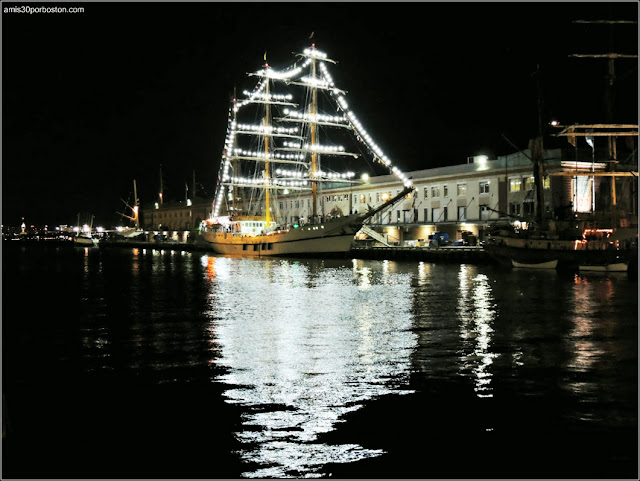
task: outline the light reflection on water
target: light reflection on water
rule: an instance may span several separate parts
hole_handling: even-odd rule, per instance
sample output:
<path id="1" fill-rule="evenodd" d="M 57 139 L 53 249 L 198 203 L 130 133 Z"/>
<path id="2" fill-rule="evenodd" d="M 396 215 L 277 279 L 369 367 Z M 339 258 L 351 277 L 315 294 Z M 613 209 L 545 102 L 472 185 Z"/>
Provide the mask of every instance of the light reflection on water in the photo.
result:
<path id="1" fill-rule="evenodd" d="M 101 383 L 106 372 L 114 389 L 130 393 L 122 378 L 145 384 L 175 383 L 177 388 L 211 386 L 225 390 L 236 437 L 242 442 L 245 465 L 233 470 L 247 477 L 312 477 L 337 472 L 334 465 L 368 457 L 371 463 L 392 464 L 416 431 L 450 433 L 451 421 L 466 413 L 474 426 L 459 425 L 452 435 L 470 441 L 461 457 L 468 456 L 481 442 L 492 454 L 505 452 L 513 442 L 504 430 L 540 429 L 555 440 L 558 453 L 568 446 L 560 437 L 577 431 L 586 442 L 573 450 L 574 455 L 593 445 L 592 453 L 609 452 L 614 464 L 621 457 L 609 447 L 610 440 L 623 439 L 617 445 L 629 459 L 626 438 L 619 438 L 619 430 L 637 428 L 637 283 L 622 275 L 563 275 L 553 272 L 496 269 L 486 266 L 379 261 L 262 260 L 218 257 L 192 253 L 178 255 L 151 249 L 37 251 L 21 248 L 6 257 L 14 291 L 7 303 L 18 323 L 4 323 L 12 383 L 37 385 L 44 375 L 57 379 L 63 372 L 81 392 L 86 381 Z M 32 304 L 35 292 L 46 306 L 64 307 L 66 318 L 54 323 L 48 317 L 24 319 L 24 307 Z M 209 403 L 194 407 L 188 401 L 173 414 L 182 420 L 180 409 L 194 409 L 193 418 L 205 420 L 211 415 Z M 382 422 L 389 409 L 406 412 L 406 423 Z M 421 408 L 430 403 L 451 408 L 450 417 Z M 411 477 L 422 477 L 422 452 L 416 455 Z M 473 430 L 476 425 L 505 440 L 502 444 Z M 204 456 L 203 478 L 210 474 L 209 458 Z M 219 449 L 237 449 L 235 443 Z"/>
<path id="2" fill-rule="evenodd" d="M 333 430 L 346 413 L 359 409 L 364 402 L 386 394 L 402 392 L 406 387 L 410 368 L 409 357 L 416 344 L 416 337 L 411 331 L 410 299 L 405 295 L 412 279 L 408 274 L 391 274 L 389 268 L 376 263 L 370 265 L 363 261 L 353 261 L 352 269 L 347 269 L 344 264 L 333 267 L 326 262 L 300 262 L 284 260 L 231 259 L 215 258 L 211 288 L 212 328 L 221 347 L 216 362 L 230 370 L 218 380 L 231 385 L 226 394 L 229 401 L 249 408 L 243 418 L 243 429 L 236 434 L 248 447 L 242 454 L 246 461 L 258 463 L 264 467 L 243 475 L 249 477 L 313 477 L 324 464 L 332 462 L 349 462 L 382 454 L 382 450 L 364 448 L 356 444 L 330 445 L 317 442 L 318 435 Z M 256 282 L 256 276 L 262 277 L 262 282 Z"/>
<path id="3" fill-rule="evenodd" d="M 491 352 L 491 343 L 494 330 L 492 324 L 496 313 L 488 278 L 485 274 L 478 274 L 475 269 L 464 264 L 460 266 L 459 275 L 458 315 L 461 321 L 461 336 L 465 350 L 462 355 L 460 366 L 460 372 L 469 370 L 473 373 L 476 393 L 478 397 L 492 397 L 491 381 L 493 374 L 490 368 L 498 354 Z"/>

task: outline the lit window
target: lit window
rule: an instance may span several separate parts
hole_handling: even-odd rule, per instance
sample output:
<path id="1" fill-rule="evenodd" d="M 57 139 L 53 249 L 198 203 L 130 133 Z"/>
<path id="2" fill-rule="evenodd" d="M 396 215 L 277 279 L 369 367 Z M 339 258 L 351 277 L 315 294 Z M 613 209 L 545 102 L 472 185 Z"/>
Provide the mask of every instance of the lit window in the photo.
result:
<path id="1" fill-rule="evenodd" d="M 448 196 L 448 187 L 447 185 L 443 185 L 443 196 L 446 197 Z"/>
<path id="2" fill-rule="evenodd" d="M 530 191 L 534 189 L 535 185 L 535 179 L 533 176 L 525 179 L 525 185 L 524 190 L 526 191 Z"/>
<path id="3" fill-rule="evenodd" d="M 432 186 L 431 189 L 431 196 L 435 198 L 440 196 L 440 191 L 439 186 Z"/>
<path id="4" fill-rule="evenodd" d="M 460 196 L 466 196 L 467 190 L 467 184 L 465 183 L 461 184 L 457 184 L 457 195 Z"/>
<path id="5" fill-rule="evenodd" d="M 509 192 L 519 192 L 521 189 L 521 179 L 519 178 L 513 178 L 509 180 Z"/>

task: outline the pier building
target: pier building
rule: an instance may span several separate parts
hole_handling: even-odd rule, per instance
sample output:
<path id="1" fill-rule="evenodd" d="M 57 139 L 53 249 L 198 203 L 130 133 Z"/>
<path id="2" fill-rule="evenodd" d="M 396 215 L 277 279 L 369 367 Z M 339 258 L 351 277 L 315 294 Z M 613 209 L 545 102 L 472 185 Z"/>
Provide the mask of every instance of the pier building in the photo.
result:
<path id="1" fill-rule="evenodd" d="M 451 241 L 466 239 L 483 240 L 489 231 L 502 222 L 524 227 L 534 219 L 535 185 L 530 149 L 493 159 L 482 156 L 471 157 L 463 164 L 414 171 L 404 174 L 413 181 L 415 191 L 391 208 L 377 214 L 358 235 L 357 239 L 374 241 L 391 246 L 426 245 L 430 236 L 437 232 L 447 233 Z M 584 153 L 569 149 L 549 149 L 545 151 L 543 184 L 545 217 L 555 221 L 575 221 L 579 230 L 588 227 L 595 219 L 611 219 L 611 178 L 607 162 L 602 159 L 589 162 L 572 159 L 585 158 Z M 394 174 L 368 177 L 348 187 L 328 184 L 323 186 L 322 195 L 318 197 L 317 211 L 322 217 L 339 216 L 375 208 L 401 191 L 404 185 Z M 143 230 L 163 233 L 180 241 L 182 233 L 197 230 L 203 220 L 211 215 L 213 198 L 197 198 L 192 201 L 172 202 L 144 205 L 141 212 Z M 305 225 L 312 214 L 311 193 L 304 191 L 280 191 L 272 195 L 272 216 L 279 225 Z M 624 166 L 619 166 L 616 179 L 617 211 L 621 226 L 626 222 L 637 225 L 637 167 L 625 172 Z"/>
<path id="2" fill-rule="evenodd" d="M 389 245 L 424 244 L 435 232 L 446 232 L 452 240 L 460 240 L 467 236 L 481 240 L 497 222 L 508 222 L 523 227 L 534 218 L 535 188 L 531 150 L 527 150 L 494 159 L 478 156 L 467 159 L 465 164 L 406 172 L 406 176 L 412 180 L 416 190 L 392 208 L 375 215 L 369 226 L 373 233 L 364 228 L 359 235 L 362 240 L 368 236 Z M 547 218 L 560 221 L 590 222 L 599 217 L 610 216 L 610 185 L 612 177 L 607 174 L 608 164 L 602 161 L 576 161 L 571 158 L 584 158 L 571 149 L 550 149 L 545 151 L 544 166 L 544 210 Z M 317 211 L 324 216 L 344 215 L 353 212 L 361 212 L 377 207 L 402 190 L 402 182 L 393 175 L 371 176 L 363 182 L 349 187 L 324 186 Z M 305 224 L 311 213 L 310 195 L 293 191 L 290 195 L 279 194 L 275 204 L 275 219 L 282 224 Z M 637 174 L 619 172 L 617 209 L 622 219 L 637 218 Z"/>
<path id="3" fill-rule="evenodd" d="M 190 231 L 195 230 L 199 227 L 200 223 L 210 215 L 212 202 L 213 199 L 198 197 L 192 200 L 188 199 L 184 201 L 147 204 L 143 205 L 141 212 L 141 226 L 146 231 Z"/>

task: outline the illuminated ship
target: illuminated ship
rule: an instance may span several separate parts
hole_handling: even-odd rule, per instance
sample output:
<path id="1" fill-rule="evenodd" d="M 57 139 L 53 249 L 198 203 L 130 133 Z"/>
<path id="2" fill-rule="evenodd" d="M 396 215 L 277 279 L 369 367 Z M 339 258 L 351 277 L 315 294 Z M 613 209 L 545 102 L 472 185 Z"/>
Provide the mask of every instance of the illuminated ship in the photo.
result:
<path id="1" fill-rule="evenodd" d="M 636 155 L 637 149 L 638 125 L 613 123 L 613 107 L 615 72 L 613 61 L 623 59 L 637 59 L 637 54 L 606 53 L 602 54 L 572 54 L 577 58 L 607 59 L 607 79 L 604 99 L 606 124 L 576 124 L 564 127 L 553 136 L 564 137 L 576 148 L 576 165 L 578 160 L 578 139 L 583 138 L 591 148 L 591 159 L 583 159 L 592 164 L 591 172 L 578 171 L 561 173 L 570 178 L 575 193 L 571 219 L 558 222 L 545 218 L 543 191 L 541 183 L 544 167 L 543 159 L 542 106 L 541 88 L 538 82 L 539 129 L 538 137 L 532 141 L 532 158 L 536 188 L 536 219 L 534 232 L 523 232 L 519 235 L 500 233 L 492 237 L 485 248 L 494 258 L 510 263 L 537 264 L 557 261 L 557 267 L 577 270 L 610 272 L 623 270 L 627 265 L 630 272 L 637 275 L 637 254 L 638 232 L 637 199 L 638 176 Z M 607 138 L 607 171 L 598 171 L 593 167 L 596 150 L 596 139 Z M 631 162 L 618 160 L 618 143 L 619 137 L 631 142 Z M 603 214 L 596 211 L 596 195 L 608 198 L 608 207 Z M 629 23 L 625 21 L 607 20 L 580 21 L 574 23 L 610 25 Z M 552 126 L 558 127 L 557 123 L 551 122 Z M 621 209 L 620 200 L 625 201 Z M 621 193 L 627 198 L 621 200 Z"/>
<path id="2" fill-rule="evenodd" d="M 211 217 L 201 225 L 200 236 L 218 254 L 250 256 L 291 256 L 343 254 L 349 251 L 355 235 L 369 218 L 398 201 L 413 190 L 412 183 L 390 160 L 373 140 L 348 106 L 345 92 L 335 86 L 328 67 L 335 62 L 314 46 L 297 55 L 297 61 L 283 70 L 272 69 L 266 61 L 261 70 L 248 75 L 259 79 L 252 91 L 244 90 L 242 99 L 234 98 L 228 116 L 228 125 Z M 361 182 L 349 168 L 362 159 L 380 163 L 403 181 L 404 189 L 379 207 L 363 212 L 340 212 L 324 213 L 321 195 L 322 187 L 355 184 Z M 282 208 L 284 201 L 300 207 L 299 216 L 286 218 Z M 335 143 L 335 139 L 345 139 L 359 148 L 360 152 L 354 153 Z"/>
<path id="3" fill-rule="evenodd" d="M 536 199 L 536 221 L 533 228 L 518 232 L 511 232 L 502 228 L 491 235 L 484 248 L 493 257 L 502 263 L 518 267 L 522 265 L 585 271 L 619 272 L 637 264 L 637 250 L 638 232 L 637 217 L 620 208 L 620 201 L 624 200 L 625 209 L 630 209 L 634 199 L 621 199 L 621 186 L 625 196 L 633 197 L 637 190 L 637 167 L 620 165 L 616 167 L 615 154 L 615 142 L 618 137 L 638 137 L 638 125 L 622 124 L 604 124 L 576 125 L 562 128 L 555 136 L 566 137 L 575 146 L 576 138 L 585 137 L 593 148 L 595 138 L 604 137 L 608 139 L 610 166 L 608 170 L 565 170 L 550 175 L 560 175 L 569 180 L 575 201 L 570 220 L 556 220 L 545 218 L 543 211 L 539 206 L 544 205 L 543 190 L 536 181 L 536 193 L 541 196 Z M 540 136 L 534 141 L 532 157 L 534 172 L 538 169 L 542 170 L 542 140 Z M 605 196 L 609 199 L 609 206 L 603 206 L 606 212 L 596 212 L 596 195 Z"/>

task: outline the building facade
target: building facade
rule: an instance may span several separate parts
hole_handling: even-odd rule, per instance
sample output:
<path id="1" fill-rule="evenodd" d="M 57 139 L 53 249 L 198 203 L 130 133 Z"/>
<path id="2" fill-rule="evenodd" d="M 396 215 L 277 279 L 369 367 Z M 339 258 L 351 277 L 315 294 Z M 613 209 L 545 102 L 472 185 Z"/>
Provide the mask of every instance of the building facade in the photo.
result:
<path id="1" fill-rule="evenodd" d="M 213 199 L 201 198 L 196 198 L 192 200 L 177 202 L 166 202 L 162 204 L 154 204 L 142 206 L 141 215 L 141 225 L 144 230 L 161 232 L 165 231 L 190 231 L 197 230 L 203 220 L 207 219 L 210 214 Z"/>
<path id="2" fill-rule="evenodd" d="M 381 234 L 389 244 L 403 245 L 406 241 L 425 242 L 434 232 L 446 232 L 453 241 L 470 235 L 482 240 L 497 223 L 508 223 L 525 227 L 535 216 L 536 194 L 530 150 L 492 160 L 476 157 L 464 164 L 416 171 L 404 174 L 413 181 L 415 191 L 393 206 L 377 214 L 371 219 L 369 227 Z M 607 165 L 603 162 L 588 162 L 564 159 L 562 149 L 545 150 L 543 188 L 545 218 L 566 222 L 610 217 L 611 177 L 606 176 Z M 340 216 L 352 213 L 363 213 L 382 204 L 403 190 L 403 183 L 393 175 L 382 175 L 349 186 L 327 185 L 317 195 L 317 213 L 323 217 Z M 144 206 L 141 212 L 141 225 L 145 230 L 168 233 L 174 237 L 180 232 L 195 231 L 211 214 L 213 198 L 197 198 L 192 201 L 174 202 Z M 308 191 L 277 192 L 272 195 L 272 217 L 281 226 L 307 223 L 312 214 L 311 195 Z M 616 183 L 619 194 L 617 208 L 637 218 L 637 174 Z M 259 209 L 254 215 L 265 215 Z"/>
<path id="3" fill-rule="evenodd" d="M 446 232 L 452 240 L 461 239 L 463 235 L 470 234 L 482 240 L 495 223 L 502 222 L 525 224 L 533 220 L 535 215 L 536 194 L 531 154 L 529 150 L 491 160 L 477 158 L 465 164 L 416 171 L 405 174 L 411 179 L 416 190 L 394 206 L 375 215 L 370 226 L 383 235 L 390 244 L 401 244 L 409 239 L 423 242 L 436 232 Z M 562 159 L 562 149 L 545 150 L 543 186 L 544 190 L 544 214 L 546 218 L 558 220 L 592 219 L 597 210 L 608 211 L 606 202 L 597 202 L 598 198 L 608 199 L 611 177 L 574 175 L 593 172 L 597 174 L 605 172 L 607 165 L 601 162 L 584 162 Z M 349 213 L 361 213 L 380 205 L 401 191 L 403 183 L 393 175 L 371 177 L 367 182 L 347 187 L 326 187 L 318 197 L 317 212 L 323 216 L 345 215 Z M 273 207 L 276 221 L 282 224 L 304 223 L 312 213 L 310 193 L 280 195 Z M 635 200 L 627 199 L 617 206 L 629 212 L 634 210 Z M 635 184 L 637 189 L 637 178 L 629 177 Z"/>

